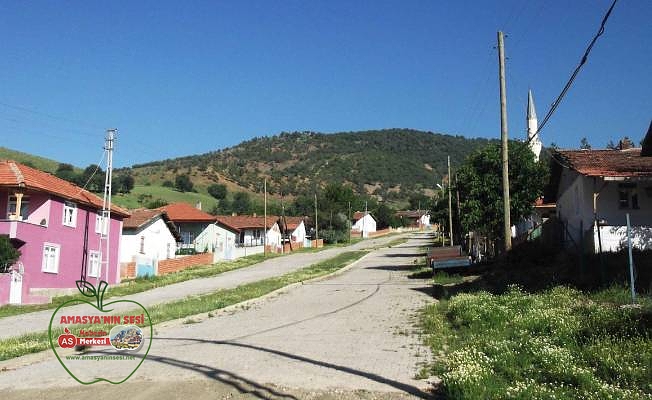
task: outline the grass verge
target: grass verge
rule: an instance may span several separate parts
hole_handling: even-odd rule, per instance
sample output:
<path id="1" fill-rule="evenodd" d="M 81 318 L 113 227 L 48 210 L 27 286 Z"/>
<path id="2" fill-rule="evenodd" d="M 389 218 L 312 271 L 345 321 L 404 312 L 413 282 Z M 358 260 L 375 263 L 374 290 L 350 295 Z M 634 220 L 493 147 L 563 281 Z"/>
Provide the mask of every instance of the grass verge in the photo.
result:
<path id="1" fill-rule="evenodd" d="M 352 251 L 340 254 L 335 257 L 293 272 L 236 287 L 231 289 L 226 289 L 203 295 L 191 297 L 168 303 L 161 304 L 147 308 L 153 325 L 171 320 L 184 318 L 202 313 L 216 310 L 251 299 L 259 297 L 288 285 L 323 276 L 336 271 L 346 266 L 365 255 L 367 251 Z M 0 340 L 0 361 L 5 360 L 49 349 L 48 331 L 43 331 L 26 335 Z M 70 330 L 76 332 L 82 328 L 90 330 L 110 330 L 110 326 L 83 326 L 79 325 Z M 188 319 L 189 323 L 193 323 L 195 319 Z M 56 331 L 53 336 L 57 336 L 60 332 Z M 123 315 L 129 315 L 128 311 Z"/>
<path id="2" fill-rule="evenodd" d="M 639 298 L 640 307 L 627 306 L 626 289 L 614 288 L 588 293 L 560 286 L 535 294 L 526 293 L 517 286 L 512 286 L 504 293 L 497 296 L 484 291 L 460 294 L 425 309 L 422 315 L 422 325 L 435 358 L 425 374 L 441 376 L 440 392 L 444 397 L 454 399 L 651 399 L 652 395 L 652 302 L 649 296 Z"/>
<path id="3" fill-rule="evenodd" d="M 261 262 L 266 259 L 263 254 L 257 254 L 237 259 L 233 261 L 224 261 L 211 265 L 194 267 L 170 274 L 129 280 L 119 286 L 109 287 L 105 298 L 124 296 L 149 290 L 160 287 L 195 279 L 215 276 L 226 272 L 250 266 Z M 73 295 L 69 295 L 57 296 L 53 298 L 51 303 L 44 304 L 24 305 L 20 306 L 8 305 L 0 307 L 0 318 L 4 317 L 57 308 L 60 305 L 68 301 L 76 299 L 85 299 L 80 293 Z M 266 258 L 281 256 L 273 254 L 268 254 Z"/>

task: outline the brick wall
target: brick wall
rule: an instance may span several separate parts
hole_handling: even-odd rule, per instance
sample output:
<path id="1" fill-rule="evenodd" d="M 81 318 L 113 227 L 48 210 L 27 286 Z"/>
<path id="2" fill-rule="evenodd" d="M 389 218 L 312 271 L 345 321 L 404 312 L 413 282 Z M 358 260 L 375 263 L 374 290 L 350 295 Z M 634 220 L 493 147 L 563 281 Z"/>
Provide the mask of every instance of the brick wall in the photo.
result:
<path id="1" fill-rule="evenodd" d="M 130 278 L 134 278 L 136 275 L 136 263 L 134 262 L 131 262 L 127 263 L 121 263 L 120 268 L 120 275 L 121 279 Z"/>
<path id="2" fill-rule="evenodd" d="M 158 275 L 163 275 L 183 270 L 190 267 L 201 265 L 209 265 L 213 264 L 213 253 L 204 253 L 201 254 L 179 257 L 175 259 L 162 260 L 158 262 Z"/>

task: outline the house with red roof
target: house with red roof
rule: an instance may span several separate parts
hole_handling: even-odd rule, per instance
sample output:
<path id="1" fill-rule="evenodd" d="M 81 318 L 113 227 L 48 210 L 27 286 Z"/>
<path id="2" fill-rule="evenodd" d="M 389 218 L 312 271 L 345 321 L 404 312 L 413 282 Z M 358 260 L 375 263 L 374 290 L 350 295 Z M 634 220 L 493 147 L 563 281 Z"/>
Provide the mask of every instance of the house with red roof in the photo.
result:
<path id="1" fill-rule="evenodd" d="M 356 211 L 353 216 L 352 232 L 360 233 L 362 237 L 368 237 L 370 232 L 376 232 L 377 228 L 376 220 L 373 217 L 369 212 L 364 212 Z"/>
<path id="2" fill-rule="evenodd" d="M 602 251 L 617 251 L 627 246 L 626 231 L 626 215 L 629 213 L 633 245 L 640 249 L 652 249 L 652 124 L 642 148 L 633 147 L 631 141 L 625 140 L 621 141 L 618 149 L 608 150 L 556 150 L 552 167 L 552 178 L 558 180 L 556 208 L 558 218 L 564 223 L 566 234 L 569 241 L 596 253 Z"/>
<path id="3" fill-rule="evenodd" d="M 8 237 L 22 255 L 14 265 L 0 265 L 0 304 L 21 304 L 47 302 L 52 294 L 76 290 L 76 281 L 83 278 L 93 283 L 104 280 L 111 284 L 119 283 L 119 247 L 123 219 L 129 216 L 129 211 L 112 205 L 109 224 L 104 224 L 102 215 L 103 199 L 88 191 L 50 174 L 14 161 L 2 160 L 0 164 L 0 234 Z M 110 250 L 108 255 L 105 249 L 100 249 L 101 235 L 108 234 Z"/>
<path id="4" fill-rule="evenodd" d="M 265 243 L 273 249 L 281 244 L 281 231 L 277 222 L 278 216 L 260 216 L 234 215 L 228 216 L 226 215 L 216 216 L 218 229 L 218 235 L 219 239 L 218 248 L 222 253 L 222 258 L 227 259 L 232 259 L 247 255 L 263 252 Z"/>
<path id="5" fill-rule="evenodd" d="M 121 266 L 126 268 L 126 264 L 135 262 L 135 276 L 156 275 L 156 268 L 159 260 L 171 259 L 175 258 L 177 243 L 182 241 L 181 235 L 165 211 L 140 208 L 142 209 L 131 210 L 131 215 L 123 221 L 120 250 L 120 258 Z"/>
<path id="6" fill-rule="evenodd" d="M 174 223 L 181 238 L 180 248 L 191 248 L 198 252 L 213 252 L 218 245 L 218 233 L 216 223 L 216 217 L 201 210 L 200 205 L 196 206 L 186 203 L 173 203 L 171 204 L 157 208 L 158 211 L 165 211 L 170 220 Z"/>
<path id="7" fill-rule="evenodd" d="M 284 238 L 286 242 L 288 241 L 294 243 L 303 245 L 307 235 L 306 228 L 306 217 L 281 217 L 278 221 L 280 227 Z"/>

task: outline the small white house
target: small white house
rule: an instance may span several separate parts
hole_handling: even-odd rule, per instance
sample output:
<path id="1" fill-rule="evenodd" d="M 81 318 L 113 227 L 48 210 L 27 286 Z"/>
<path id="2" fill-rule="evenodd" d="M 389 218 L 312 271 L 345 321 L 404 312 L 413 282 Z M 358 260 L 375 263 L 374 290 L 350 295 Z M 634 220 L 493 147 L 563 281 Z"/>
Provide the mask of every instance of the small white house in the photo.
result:
<path id="1" fill-rule="evenodd" d="M 556 151 L 555 156 L 557 163 L 553 163 L 553 176 L 557 176 L 559 180 L 557 196 L 557 215 L 565 225 L 566 235 L 576 244 L 580 243 L 593 252 L 604 251 L 616 251 L 626 247 L 626 214 L 630 216 L 633 245 L 640 249 L 652 249 L 652 149 L 628 147 L 628 142 L 621 141 L 621 150 L 576 150 Z M 651 141 L 652 135 L 648 132 Z"/>
<path id="2" fill-rule="evenodd" d="M 251 254 L 263 252 L 265 243 L 269 246 L 278 244 L 280 247 L 280 230 L 276 222 L 279 218 L 275 216 L 262 217 L 254 215 L 255 216 L 217 216 L 216 228 L 218 229 L 218 249 L 223 252 L 225 259 L 231 259 Z"/>
<path id="3" fill-rule="evenodd" d="M 286 241 L 290 241 L 294 243 L 303 243 L 306 238 L 306 230 L 304 221 L 304 217 L 283 217 L 279 219 L 279 225 L 287 234 Z"/>
<path id="4" fill-rule="evenodd" d="M 175 253 L 177 249 L 177 243 L 182 240 L 175 226 L 168 217 L 166 212 L 158 210 L 138 209 L 131 212 L 131 216 L 123 221 L 120 248 L 120 263 L 127 263 L 135 261 L 140 268 L 144 274 L 149 273 L 154 274 L 155 265 L 160 260 L 175 258 Z"/>
<path id="5" fill-rule="evenodd" d="M 376 222 L 369 212 L 355 212 L 353 218 L 353 222 L 352 230 L 361 233 L 363 237 L 368 237 L 370 232 L 376 232 Z"/>

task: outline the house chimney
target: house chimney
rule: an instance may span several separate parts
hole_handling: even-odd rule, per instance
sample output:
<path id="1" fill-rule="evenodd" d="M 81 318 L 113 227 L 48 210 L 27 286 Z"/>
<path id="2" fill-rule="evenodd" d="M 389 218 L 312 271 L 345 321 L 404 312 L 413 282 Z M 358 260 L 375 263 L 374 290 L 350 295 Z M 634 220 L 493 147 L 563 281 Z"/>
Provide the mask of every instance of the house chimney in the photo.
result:
<path id="1" fill-rule="evenodd" d="M 646 157 L 652 157 L 652 120 L 651 122 L 646 135 L 642 142 L 642 145 L 641 156 Z"/>
<path id="2" fill-rule="evenodd" d="M 202 210 L 202 205 L 201 201 L 198 201 L 195 206 L 196 209 L 201 210 Z"/>
<path id="3" fill-rule="evenodd" d="M 618 146 L 620 150 L 625 150 L 630 149 L 634 147 L 633 142 L 627 137 L 625 137 L 619 141 L 619 145 Z"/>

